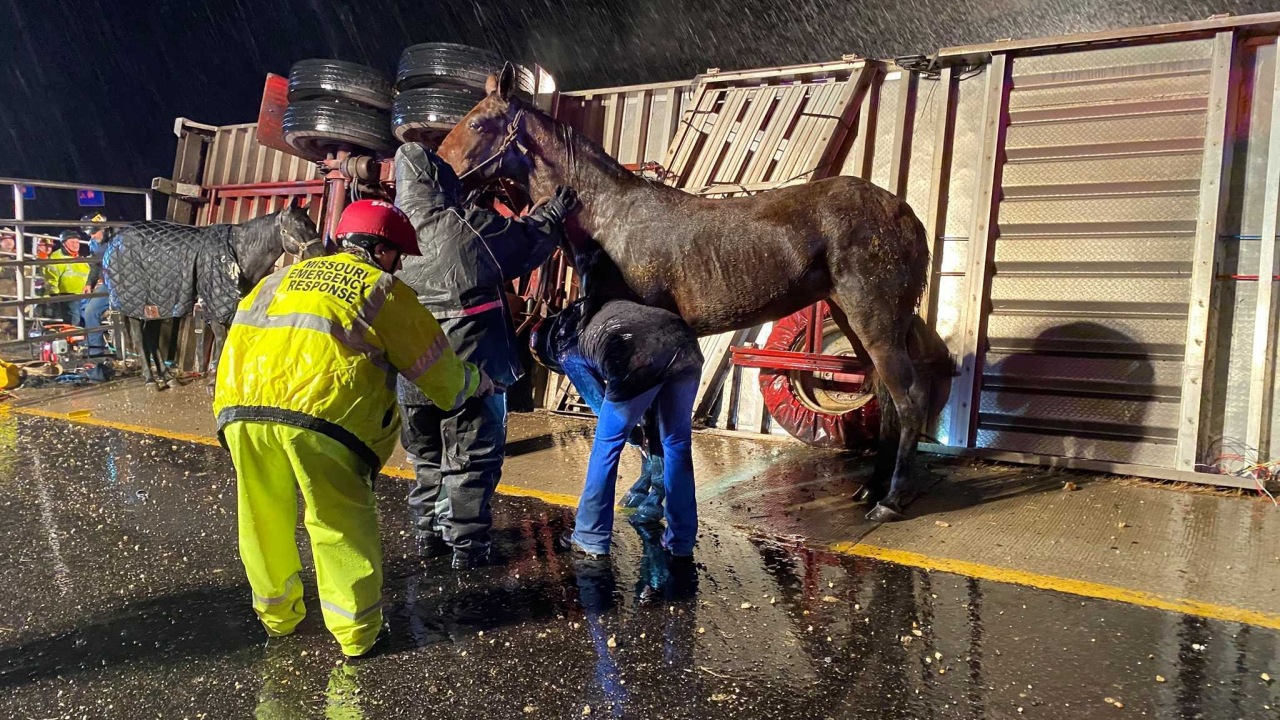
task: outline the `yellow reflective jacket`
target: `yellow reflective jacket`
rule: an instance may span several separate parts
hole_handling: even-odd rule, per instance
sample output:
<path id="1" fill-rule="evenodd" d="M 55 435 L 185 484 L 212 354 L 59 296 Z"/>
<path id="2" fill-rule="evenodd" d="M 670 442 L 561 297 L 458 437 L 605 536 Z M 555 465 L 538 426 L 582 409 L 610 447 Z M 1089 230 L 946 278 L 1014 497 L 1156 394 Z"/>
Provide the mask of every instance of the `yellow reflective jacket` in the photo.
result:
<path id="1" fill-rule="evenodd" d="M 375 471 L 381 468 L 393 450 L 401 426 L 395 392 L 397 374 L 402 375 L 441 409 L 453 409 L 475 393 L 481 380 L 478 368 L 457 358 L 436 320 L 418 301 L 411 287 L 357 255 L 343 253 L 302 261 L 267 277 L 240 303 L 220 357 L 213 408 L 220 430 L 236 420 L 274 421 L 315 430 L 344 443 Z"/>
<path id="2" fill-rule="evenodd" d="M 45 265 L 42 269 L 46 284 L 46 291 L 48 295 L 70 294 L 81 294 L 85 288 L 90 270 L 90 266 L 86 263 L 70 263 L 72 264 Z M 73 257 L 62 248 L 49 255 L 50 259 L 68 259 Z"/>

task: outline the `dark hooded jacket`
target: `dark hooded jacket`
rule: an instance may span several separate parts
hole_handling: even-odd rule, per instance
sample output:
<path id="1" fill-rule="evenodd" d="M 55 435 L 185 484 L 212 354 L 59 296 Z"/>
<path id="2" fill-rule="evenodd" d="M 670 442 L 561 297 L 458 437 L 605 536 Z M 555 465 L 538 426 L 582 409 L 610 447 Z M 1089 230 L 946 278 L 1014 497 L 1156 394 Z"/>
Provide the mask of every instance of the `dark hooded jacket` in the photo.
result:
<path id="1" fill-rule="evenodd" d="M 506 218 L 491 209 L 462 206 L 462 185 L 450 166 L 420 143 L 404 144 L 396 154 L 396 205 L 406 213 L 416 229 L 422 257 L 405 257 L 399 276 L 415 290 L 421 303 L 438 319 L 458 356 L 479 366 L 497 385 L 512 385 L 523 375 L 511 314 L 507 306 L 504 286 L 541 265 L 557 246 L 563 233 L 562 224 L 550 213 L 538 208 L 520 220 Z M 410 384 L 399 382 L 399 399 L 405 405 L 425 405 L 429 402 Z"/>
<path id="2" fill-rule="evenodd" d="M 584 298 L 573 303 L 562 312 L 548 319 L 540 335 L 545 345 L 534 350 L 551 368 L 567 374 L 581 396 L 598 414 L 604 401 L 626 402 L 665 382 L 681 376 L 700 373 L 703 359 L 696 334 L 679 316 L 669 311 L 624 300 L 607 301 L 595 311 Z"/>

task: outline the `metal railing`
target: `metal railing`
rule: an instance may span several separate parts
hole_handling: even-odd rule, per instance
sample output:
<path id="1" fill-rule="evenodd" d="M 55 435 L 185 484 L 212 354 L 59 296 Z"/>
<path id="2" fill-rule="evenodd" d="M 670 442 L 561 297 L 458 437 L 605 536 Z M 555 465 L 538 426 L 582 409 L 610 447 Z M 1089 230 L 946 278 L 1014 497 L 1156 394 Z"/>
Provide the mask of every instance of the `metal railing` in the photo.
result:
<path id="1" fill-rule="evenodd" d="M 28 322 L 36 322 L 35 307 L 107 296 L 106 292 L 85 293 L 80 295 L 56 295 L 37 297 L 26 288 L 27 270 L 46 266 L 80 264 L 94 265 L 102 263 L 100 258 L 87 257 L 48 259 L 28 258 L 26 251 L 27 228 L 50 228 L 74 226 L 122 227 L 133 221 L 83 221 L 27 219 L 26 214 L 24 187 L 60 190 L 88 190 L 111 194 L 138 195 L 144 197 L 146 221 L 153 219 L 153 199 L 150 189 L 120 186 L 71 183 L 0 177 L 0 186 L 11 186 L 15 218 L 0 219 L 0 228 L 13 228 L 15 236 L 15 260 L 0 260 L 0 268 L 15 268 L 16 287 L 14 300 L 0 300 L 0 309 L 16 308 L 15 316 L 17 339 L 7 342 L 0 342 L 0 349 L 69 337 L 87 332 L 83 330 L 65 331 L 28 336 Z"/>

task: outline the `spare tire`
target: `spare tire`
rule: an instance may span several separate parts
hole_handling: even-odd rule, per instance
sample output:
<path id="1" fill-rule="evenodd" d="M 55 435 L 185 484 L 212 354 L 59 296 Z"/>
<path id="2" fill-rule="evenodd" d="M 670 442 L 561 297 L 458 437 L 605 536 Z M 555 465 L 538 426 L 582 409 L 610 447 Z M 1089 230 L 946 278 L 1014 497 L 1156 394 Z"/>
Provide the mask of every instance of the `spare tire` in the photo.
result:
<path id="1" fill-rule="evenodd" d="M 425 43 L 411 46 L 403 51 L 396 79 L 398 89 L 402 91 L 427 87 L 450 88 L 470 92 L 477 100 L 483 97 L 488 76 L 500 73 L 506 61 L 499 55 L 489 50 L 451 43 Z M 532 71 L 516 64 L 515 91 L 527 98 L 532 97 L 535 89 L 535 79 Z"/>
<path id="2" fill-rule="evenodd" d="M 367 66 L 336 60 L 310 59 L 296 62 L 290 70 L 288 99 L 290 103 L 321 99 L 339 99 L 381 110 L 388 110 L 392 103 L 392 89 L 389 80 L 381 73 Z"/>
<path id="3" fill-rule="evenodd" d="M 442 139 L 479 101 L 471 91 L 449 88 L 421 88 L 400 92 L 393 105 L 392 118 L 392 130 L 396 138 L 402 142 L 435 142 Z"/>
<path id="4" fill-rule="evenodd" d="M 312 160 L 323 160 L 327 153 L 343 149 L 363 154 L 389 153 L 395 149 L 395 143 L 389 131 L 387 114 L 378 110 L 330 101 L 306 101 L 290 104 L 285 112 L 282 127 L 285 141 L 303 157 Z"/>

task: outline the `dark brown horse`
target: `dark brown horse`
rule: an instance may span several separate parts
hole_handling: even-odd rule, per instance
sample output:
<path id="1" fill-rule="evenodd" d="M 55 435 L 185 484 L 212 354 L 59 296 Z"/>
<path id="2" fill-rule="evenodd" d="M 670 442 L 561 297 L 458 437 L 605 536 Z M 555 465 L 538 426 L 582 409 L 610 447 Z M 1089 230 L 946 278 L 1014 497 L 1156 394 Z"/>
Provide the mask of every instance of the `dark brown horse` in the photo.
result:
<path id="1" fill-rule="evenodd" d="M 592 295 L 629 297 L 679 313 L 700 335 L 716 334 L 776 320 L 816 302 L 829 301 L 833 317 L 865 365 L 872 366 L 887 393 L 878 462 L 868 499 L 884 494 L 868 515 L 873 520 L 897 519 L 913 495 L 912 470 L 917 440 L 928 410 L 931 380 L 920 373 L 908 347 L 923 325 L 914 314 L 926 283 L 929 253 L 926 232 L 908 204 L 894 195 L 859 178 L 837 177 L 738 198 L 705 199 L 635 176 L 606 154 L 601 147 L 513 96 L 511 67 L 489 80 L 488 95 L 445 137 L 439 152 L 471 186 L 499 177 L 525 184 L 534 198 L 549 196 L 558 184 L 576 188 L 583 204 L 571 221 L 570 236 L 594 240 L 613 263 L 586 281 Z M 885 495 L 882 485 L 891 468 L 891 482 Z"/>

